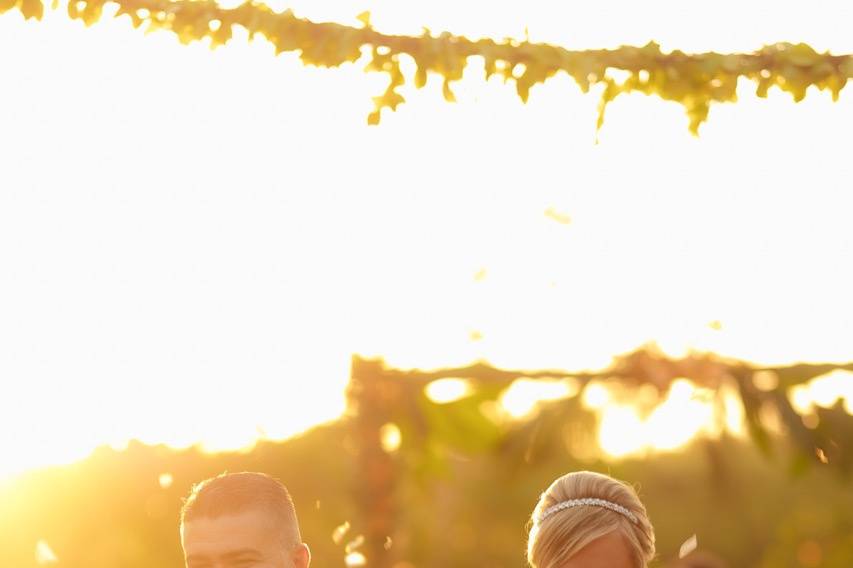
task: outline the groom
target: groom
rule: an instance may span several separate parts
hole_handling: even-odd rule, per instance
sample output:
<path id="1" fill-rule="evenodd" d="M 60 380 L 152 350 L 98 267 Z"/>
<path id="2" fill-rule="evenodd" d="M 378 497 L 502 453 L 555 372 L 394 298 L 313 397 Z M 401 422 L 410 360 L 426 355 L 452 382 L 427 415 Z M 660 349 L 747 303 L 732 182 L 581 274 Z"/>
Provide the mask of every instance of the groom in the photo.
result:
<path id="1" fill-rule="evenodd" d="M 187 568 L 309 568 L 310 552 L 308 546 L 302 542 L 294 506 L 287 489 L 277 480 L 263 473 L 243 472 L 222 475 L 202 481 L 194 486 L 181 511 L 181 539 Z"/>

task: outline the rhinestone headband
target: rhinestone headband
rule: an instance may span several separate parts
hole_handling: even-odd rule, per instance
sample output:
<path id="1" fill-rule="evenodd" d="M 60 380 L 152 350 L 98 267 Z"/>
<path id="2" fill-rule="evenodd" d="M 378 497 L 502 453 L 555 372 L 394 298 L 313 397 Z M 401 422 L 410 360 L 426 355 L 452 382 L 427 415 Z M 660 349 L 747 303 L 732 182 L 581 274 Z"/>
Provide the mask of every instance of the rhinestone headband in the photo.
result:
<path id="1" fill-rule="evenodd" d="M 621 514 L 630 519 L 633 523 L 638 524 L 639 522 L 635 514 L 626 508 L 618 504 L 603 499 L 595 498 L 582 498 L 580 499 L 573 499 L 561 502 L 554 505 L 545 510 L 540 516 L 538 520 L 539 523 L 543 522 L 546 518 L 555 513 L 572 507 L 585 506 L 596 506 L 605 508 Z"/>

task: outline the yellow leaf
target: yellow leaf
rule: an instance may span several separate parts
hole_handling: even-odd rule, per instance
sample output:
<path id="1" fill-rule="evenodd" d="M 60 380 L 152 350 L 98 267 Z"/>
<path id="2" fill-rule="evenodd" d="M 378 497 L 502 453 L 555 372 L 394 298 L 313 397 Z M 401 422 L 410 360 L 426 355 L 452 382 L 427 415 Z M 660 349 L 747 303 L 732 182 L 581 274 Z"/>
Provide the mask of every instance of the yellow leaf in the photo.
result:
<path id="1" fill-rule="evenodd" d="M 443 95 L 445 99 L 449 102 L 457 102 L 454 94 L 450 88 L 449 81 L 445 80 L 443 84 Z"/>
<path id="2" fill-rule="evenodd" d="M 395 91 L 390 90 L 380 97 L 378 102 L 381 106 L 391 108 L 392 111 L 396 111 L 397 106 L 405 101 L 404 97 Z"/>
<path id="3" fill-rule="evenodd" d="M 484 65 L 485 75 L 485 79 L 489 81 L 490 77 L 496 73 L 496 61 L 494 57 L 486 56 Z"/>
<path id="4" fill-rule="evenodd" d="M 371 27 L 370 21 L 371 15 L 370 11 L 364 11 L 357 16 L 357 19 L 364 24 L 365 27 L 367 28 Z"/>
<path id="5" fill-rule="evenodd" d="M 90 26 L 97 22 L 100 18 L 102 14 L 103 5 L 99 3 L 97 5 L 91 2 L 87 5 L 87 9 L 83 13 L 83 20 L 86 26 Z"/>
<path id="6" fill-rule="evenodd" d="M 367 119 L 368 125 L 378 125 L 380 122 L 380 112 L 381 111 L 377 110 L 369 114 Z"/>
<path id="7" fill-rule="evenodd" d="M 734 73 L 739 71 L 742 67 L 741 55 L 727 55 L 722 58 L 722 68 L 726 71 L 730 73 Z"/>
<path id="8" fill-rule="evenodd" d="M 0 0 L 0 14 L 4 13 L 9 10 L 17 6 L 19 0 Z"/>
<path id="9" fill-rule="evenodd" d="M 787 57 L 789 61 L 795 65 L 805 67 L 813 65 L 819 57 L 818 53 L 808 45 L 804 43 L 800 43 L 791 47 L 787 51 Z"/>
<path id="10" fill-rule="evenodd" d="M 527 103 L 529 96 L 529 92 L 532 85 L 528 75 L 525 74 L 520 77 L 516 79 L 517 92 L 523 103 Z"/>
<path id="11" fill-rule="evenodd" d="M 687 107 L 687 113 L 690 120 L 689 127 L 691 134 L 698 137 L 699 133 L 699 127 L 707 118 L 709 111 L 709 102 L 706 100 L 697 100 Z"/>
<path id="12" fill-rule="evenodd" d="M 839 70 L 842 74 L 848 78 L 853 78 L 853 57 L 847 57 L 840 66 Z"/>
<path id="13" fill-rule="evenodd" d="M 40 0 L 21 0 L 20 9 L 26 20 L 27 19 L 34 18 L 38 20 L 42 19 L 44 11 L 44 6 Z"/>
<path id="14" fill-rule="evenodd" d="M 611 78 L 605 78 L 606 86 L 601 98 L 598 109 L 599 111 L 597 122 L 596 130 L 600 131 L 604 123 L 606 107 L 620 92 L 619 87 Z"/>
<path id="15" fill-rule="evenodd" d="M 756 91 L 756 95 L 761 98 L 766 98 L 770 87 L 776 83 L 772 75 L 767 77 L 762 77 L 759 81 L 758 86 Z"/>
<path id="16" fill-rule="evenodd" d="M 210 34 L 211 40 L 211 48 L 214 48 L 218 46 L 223 45 L 229 41 L 232 37 L 232 23 L 223 24 L 219 28 Z"/>
<path id="17" fill-rule="evenodd" d="M 522 75 L 516 79 L 516 85 L 518 94 L 524 103 L 528 102 L 529 92 L 532 86 L 538 83 L 545 81 L 552 72 L 535 65 L 529 65 Z"/>
<path id="18" fill-rule="evenodd" d="M 418 89 L 422 88 L 426 85 L 427 79 L 427 69 L 423 66 L 419 66 L 416 73 L 415 78 L 415 85 Z"/>

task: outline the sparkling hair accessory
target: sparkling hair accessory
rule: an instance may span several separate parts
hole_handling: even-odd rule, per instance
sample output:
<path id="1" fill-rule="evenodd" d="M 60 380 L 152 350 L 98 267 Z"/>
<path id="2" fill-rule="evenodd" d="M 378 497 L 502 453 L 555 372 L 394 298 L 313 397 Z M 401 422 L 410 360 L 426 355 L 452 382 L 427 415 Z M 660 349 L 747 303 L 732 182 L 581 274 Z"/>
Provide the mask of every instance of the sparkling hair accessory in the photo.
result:
<path id="1" fill-rule="evenodd" d="M 582 498 L 580 499 L 574 499 L 563 501 L 552 506 L 545 510 L 538 518 L 539 523 L 543 522 L 546 518 L 557 512 L 573 507 L 584 506 L 594 506 L 606 508 L 623 515 L 637 525 L 639 522 L 636 515 L 626 508 L 616 503 L 602 499 L 596 498 Z"/>

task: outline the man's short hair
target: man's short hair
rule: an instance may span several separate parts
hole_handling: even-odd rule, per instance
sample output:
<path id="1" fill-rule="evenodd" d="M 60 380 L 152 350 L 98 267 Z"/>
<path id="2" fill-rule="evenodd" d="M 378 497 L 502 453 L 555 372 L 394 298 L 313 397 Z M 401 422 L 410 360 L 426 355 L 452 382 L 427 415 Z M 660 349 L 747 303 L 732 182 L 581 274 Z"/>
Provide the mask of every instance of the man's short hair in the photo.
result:
<path id="1" fill-rule="evenodd" d="M 181 526 L 197 518 L 215 518 L 225 515 L 239 514 L 247 511 L 260 509 L 271 513 L 281 527 L 285 544 L 293 547 L 302 542 L 294 505 L 288 490 L 280 481 L 264 473 L 252 472 L 240 472 L 238 473 L 224 473 L 195 484 L 184 502 L 181 512 Z"/>

